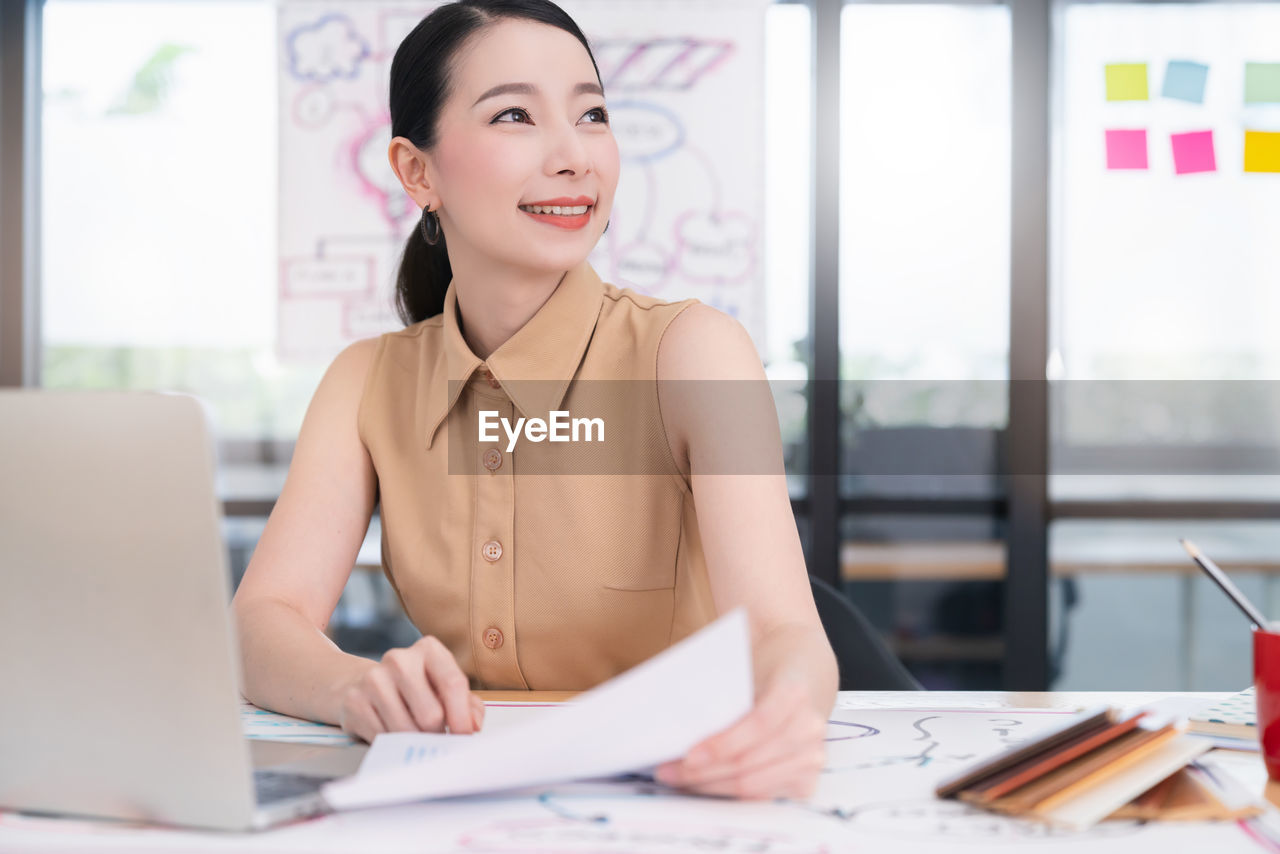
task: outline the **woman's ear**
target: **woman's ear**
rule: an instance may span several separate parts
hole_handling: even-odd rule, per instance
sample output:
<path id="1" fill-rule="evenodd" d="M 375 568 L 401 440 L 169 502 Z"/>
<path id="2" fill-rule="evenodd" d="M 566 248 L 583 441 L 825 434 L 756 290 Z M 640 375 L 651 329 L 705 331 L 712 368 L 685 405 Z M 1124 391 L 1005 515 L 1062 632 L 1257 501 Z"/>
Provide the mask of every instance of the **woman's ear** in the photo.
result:
<path id="1" fill-rule="evenodd" d="M 405 137 L 397 136 L 392 139 L 388 151 L 388 156 L 391 167 L 407 193 L 419 207 L 426 207 L 436 201 L 431 187 L 427 169 L 426 155 Z"/>

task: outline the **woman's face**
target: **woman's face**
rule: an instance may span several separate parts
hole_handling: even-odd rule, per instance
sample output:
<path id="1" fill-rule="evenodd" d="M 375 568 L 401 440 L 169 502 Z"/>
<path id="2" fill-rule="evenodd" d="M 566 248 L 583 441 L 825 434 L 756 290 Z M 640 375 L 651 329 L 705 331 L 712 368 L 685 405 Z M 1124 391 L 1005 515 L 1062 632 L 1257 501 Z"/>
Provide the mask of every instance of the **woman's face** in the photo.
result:
<path id="1" fill-rule="evenodd" d="M 569 269 L 588 255 L 597 242 L 608 220 L 619 174 L 619 152 L 604 109 L 605 104 L 590 57 L 578 39 L 557 27 L 521 20 L 504 20 L 486 29 L 457 55 L 452 93 L 440 119 L 436 146 L 427 156 L 427 176 L 435 196 L 451 259 L 457 264 L 460 253 L 525 268 L 548 271 Z M 584 197 L 591 202 L 584 216 L 532 215 L 521 207 L 544 201 Z M 495 93 L 495 87 L 521 86 Z"/>

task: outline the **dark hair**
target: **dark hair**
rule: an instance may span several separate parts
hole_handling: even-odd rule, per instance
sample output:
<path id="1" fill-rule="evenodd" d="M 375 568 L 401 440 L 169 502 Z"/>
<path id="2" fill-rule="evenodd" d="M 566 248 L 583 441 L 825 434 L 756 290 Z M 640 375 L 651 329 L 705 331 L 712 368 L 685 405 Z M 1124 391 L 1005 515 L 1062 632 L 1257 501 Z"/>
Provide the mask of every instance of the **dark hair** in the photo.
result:
<path id="1" fill-rule="evenodd" d="M 452 77 L 457 54 L 471 36 L 502 19 L 523 19 L 558 27 L 576 37 L 586 49 L 601 84 L 599 70 L 585 36 L 571 17 L 551 0 L 461 0 L 438 7 L 418 23 L 397 48 L 390 69 L 389 101 L 392 137 L 403 136 L 424 151 L 436 145 L 438 117 L 452 87 Z M 442 231 L 438 244 L 428 244 L 419 227 L 414 228 L 405 245 L 396 280 L 396 310 L 401 320 L 408 326 L 442 312 L 445 292 L 453 275 Z"/>

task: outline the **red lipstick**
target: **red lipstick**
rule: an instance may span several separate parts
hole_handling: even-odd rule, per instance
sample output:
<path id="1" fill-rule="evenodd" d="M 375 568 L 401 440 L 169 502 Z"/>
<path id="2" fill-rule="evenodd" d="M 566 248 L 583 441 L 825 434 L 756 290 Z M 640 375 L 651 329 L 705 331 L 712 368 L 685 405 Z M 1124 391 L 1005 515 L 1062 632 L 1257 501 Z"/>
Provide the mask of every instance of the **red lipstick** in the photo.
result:
<path id="1" fill-rule="evenodd" d="M 522 210 L 526 215 L 539 222 L 568 230 L 578 230 L 587 225 L 590 220 L 594 205 L 594 200 L 585 196 L 580 196 L 575 198 L 565 197 L 558 197 L 553 199 L 524 203 L 528 205 L 569 207 L 587 205 L 589 209 L 582 214 L 573 216 L 544 213 L 537 214 Z"/>
<path id="2" fill-rule="evenodd" d="M 525 203 L 527 205 L 552 206 L 570 206 L 593 205 L 595 201 L 591 198 L 586 196 L 580 196 L 575 198 L 565 197 L 561 197 L 545 200 L 541 200 Z"/>

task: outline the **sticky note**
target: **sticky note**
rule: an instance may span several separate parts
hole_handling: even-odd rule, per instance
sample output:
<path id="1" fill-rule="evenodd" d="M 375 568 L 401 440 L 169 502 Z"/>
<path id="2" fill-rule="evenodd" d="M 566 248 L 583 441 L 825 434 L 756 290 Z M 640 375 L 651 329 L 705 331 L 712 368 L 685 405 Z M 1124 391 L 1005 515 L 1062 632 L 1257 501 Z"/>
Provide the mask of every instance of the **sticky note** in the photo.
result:
<path id="1" fill-rule="evenodd" d="M 1107 64 L 1105 68 L 1107 101 L 1119 101 L 1148 100 L 1148 83 L 1147 66 L 1144 62 L 1137 64 Z"/>
<path id="2" fill-rule="evenodd" d="M 1171 134 L 1171 139 L 1175 171 L 1178 175 L 1216 171 L 1216 162 L 1212 130 Z"/>
<path id="3" fill-rule="evenodd" d="M 1176 60 L 1168 62 L 1164 78 L 1162 92 L 1164 98 L 1177 99 L 1195 103 L 1203 103 L 1205 88 L 1209 66 L 1196 62 Z"/>
<path id="4" fill-rule="evenodd" d="M 1107 167 L 1110 170 L 1137 169 L 1142 170 L 1148 169 L 1147 134 L 1145 129 L 1138 130 L 1106 130 L 1106 145 Z"/>
<path id="5" fill-rule="evenodd" d="M 1245 131 L 1244 158 L 1244 171 L 1259 173 L 1280 173 L 1280 132 Z"/>
<path id="6" fill-rule="evenodd" d="M 1267 63 L 1247 62 L 1245 66 L 1245 103 L 1280 103 L 1280 63 Z"/>

